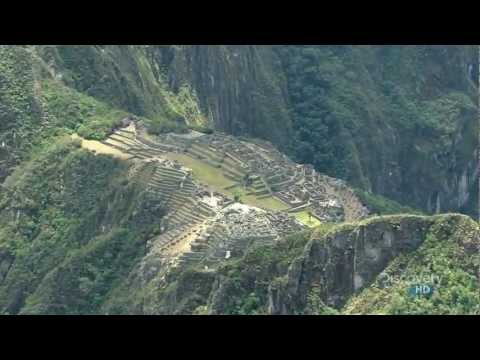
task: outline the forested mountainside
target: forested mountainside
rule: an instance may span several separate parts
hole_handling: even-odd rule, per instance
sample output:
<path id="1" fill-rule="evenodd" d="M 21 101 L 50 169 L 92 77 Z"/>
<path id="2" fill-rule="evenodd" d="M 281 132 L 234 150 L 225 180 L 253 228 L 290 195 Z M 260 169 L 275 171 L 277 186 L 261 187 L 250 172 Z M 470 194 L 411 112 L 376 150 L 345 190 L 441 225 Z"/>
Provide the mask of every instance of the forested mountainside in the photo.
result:
<path id="1" fill-rule="evenodd" d="M 283 236 L 273 245 L 252 242 L 241 255 L 207 268 L 200 262 L 192 261 L 172 267 L 157 253 L 148 246 L 149 239 L 161 233 L 161 224 L 167 210 L 161 196 L 148 192 L 142 179 L 148 178 L 148 169 L 139 170 L 134 177 L 125 169 L 127 162 L 104 155 L 95 155 L 80 148 L 79 141 L 63 138 L 46 152 L 24 164 L 8 179 L 0 198 L 0 309 L 3 314 L 367 314 L 480 314 L 479 268 L 480 260 L 480 231 L 478 223 L 463 215 L 439 215 L 432 217 L 407 214 L 377 217 L 351 223 L 326 223 L 314 228 Z M 429 285 L 434 294 L 409 295 L 414 284 Z"/>
<path id="2" fill-rule="evenodd" d="M 1 46 L 0 54 L 0 314 L 88 313 L 192 314 L 229 314 L 480 313 L 479 285 L 478 172 L 478 47 L 472 46 L 178 45 L 123 46 L 67 45 Z M 262 238 L 243 240 L 227 226 L 238 217 L 243 228 L 262 226 L 271 231 Z M 426 296 L 410 295 L 411 277 L 421 277 L 434 290 Z M 201 198 L 213 190 L 220 200 L 214 204 Z M 471 217 L 453 214 L 428 216 L 458 211 Z M 260 167 L 258 153 L 268 166 Z"/>
<path id="3" fill-rule="evenodd" d="M 29 78 L 32 57 L 41 77 L 50 77 L 81 93 L 92 97 L 110 106 L 152 119 L 161 130 L 167 122 L 207 125 L 237 135 L 248 135 L 269 140 L 300 162 L 312 164 L 321 172 L 347 180 L 354 186 L 430 212 L 456 210 L 474 213 L 477 171 L 476 150 L 478 135 L 478 51 L 475 46 L 37 46 L 24 49 L 3 49 L 3 63 L 13 61 L 15 74 L 3 73 L 3 84 L 8 76 L 14 76 L 18 86 L 25 86 L 19 106 L 26 106 L 27 117 L 39 110 Z"/>

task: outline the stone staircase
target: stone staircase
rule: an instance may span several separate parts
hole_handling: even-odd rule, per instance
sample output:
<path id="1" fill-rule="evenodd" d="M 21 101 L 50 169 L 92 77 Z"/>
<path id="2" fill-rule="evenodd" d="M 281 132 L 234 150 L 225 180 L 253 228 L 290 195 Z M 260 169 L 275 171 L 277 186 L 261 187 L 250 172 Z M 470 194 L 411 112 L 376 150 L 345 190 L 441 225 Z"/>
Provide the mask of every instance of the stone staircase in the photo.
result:
<path id="1" fill-rule="evenodd" d="M 159 143 L 153 142 L 148 139 L 143 135 L 139 134 L 137 134 L 136 138 L 137 142 L 145 147 L 156 150 L 157 151 L 162 153 L 174 151 L 175 151 L 179 150 L 173 146 L 169 145 L 164 145 Z"/>
<path id="2" fill-rule="evenodd" d="M 195 231 L 195 227 L 207 219 L 215 214 L 209 206 L 200 201 L 191 199 L 181 206 L 171 209 L 162 221 L 166 228 L 164 233 L 151 240 L 149 247 L 154 244 L 156 251 L 163 251 L 183 241 Z"/>
<path id="3" fill-rule="evenodd" d="M 216 214 L 211 207 L 196 197 L 195 194 L 197 187 L 193 182 L 188 173 L 179 169 L 158 165 L 150 180 L 149 185 L 150 189 L 161 197 L 169 211 L 161 221 L 166 231 L 151 242 L 155 243 L 156 250 L 163 250 L 183 240 L 189 235 L 192 228 Z"/>
<path id="4" fill-rule="evenodd" d="M 181 235 L 188 231 L 190 226 L 186 224 L 183 225 L 171 230 L 167 231 L 148 241 L 147 247 L 151 247 L 154 246 L 156 252 L 162 251 L 172 245 L 175 241 L 179 239 Z"/>
<path id="5" fill-rule="evenodd" d="M 190 245 L 190 251 L 181 255 L 178 261 L 178 266 L 192 265 L 196 263 L 201 263 L 208 266 L 218 264 L 225 259 L 226 251 L 222 245 L 222 242 L 225 241 L 227 233 L 224 228 L 220 225 L 215 224 L 210 228 Z"/>
<path id="6" fill-rule="evenodd" d="M 239 163 L 235 161 L 231 158 L 227 156 L 223 159 L 222 166 L 222 171 L 223 169 L 225 175 L 241 181 L 246 174 L 248 173 L 248 169 L 242 168 Z"/>

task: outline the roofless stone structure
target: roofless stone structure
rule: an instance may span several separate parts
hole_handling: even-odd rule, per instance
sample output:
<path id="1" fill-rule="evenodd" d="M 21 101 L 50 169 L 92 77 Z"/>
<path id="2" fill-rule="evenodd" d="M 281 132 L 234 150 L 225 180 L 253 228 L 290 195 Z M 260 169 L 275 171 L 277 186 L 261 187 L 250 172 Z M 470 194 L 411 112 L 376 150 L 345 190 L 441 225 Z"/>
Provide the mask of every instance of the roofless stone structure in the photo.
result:
<path id="1" fill-rule="evenodd" d="M 319 174 L 312 166 L 297 164 L 273 147 L 270 143 L 256 140 L 249 141 L 221 133 L 207 134 L 200 133 L 149 135 L 142 126 L 128 118 L 121 128 L 117 129 L 102 143 L 130 155 L 129 161 L 133 162 L 132 175 L 148 183 L 148 189 L 163 200 L 168 211 L 161 224 L 161 234 L 150 240 L 148 245 L 152 262 L 145 265 L 146 272 L 150 266 L 157 269 L 159 260 L 173 264 L 198 262 L 211 267 L 223 260 L 240 256 L 251 243 L 268 245 L 276 241 L 283 235 L 298 231 L 306 227 L 294 217 L 297 212 L 305 211 L 320 222 L 355 220 L 368 215 L 367 210 L 353 192 L 343 181 Z M 216 171 L 231 182 L 230 186 L 220 189 L 207 183 L 201 183 L 189 167 L 176 160 L 174 155 L 181 155 L 199 164 L 203 164 Z M 235 189 L 241 189 L 247 198 L 254 200 L 256 206 L 235 202 L 233 197 L 227 194 Z M 282 211 L 274 211 L 268 207 L 268 201 L 273 199 L 284 206 Z"/>

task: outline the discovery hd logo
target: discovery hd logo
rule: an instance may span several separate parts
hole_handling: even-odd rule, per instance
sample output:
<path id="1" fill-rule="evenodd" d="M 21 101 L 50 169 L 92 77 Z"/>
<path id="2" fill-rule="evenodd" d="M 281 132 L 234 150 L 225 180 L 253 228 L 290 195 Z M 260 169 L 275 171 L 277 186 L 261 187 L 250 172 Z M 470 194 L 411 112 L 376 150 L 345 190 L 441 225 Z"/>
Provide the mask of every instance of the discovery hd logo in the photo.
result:
<path id="1" fill-rule="evenodd" d="M 441 281 L 440 277 L 436 275 L 432 274 L 411 275 L 407 276 L 401 275 L 393 275 L 383 274 L 380 278 L 381 286 L 384 288 L 388 288 L 400 283 L 407 283 L 407 292 L 410 297 L 416 298 L 420 297 L 427 298 L 431 297 L 438 287 Z"/>
<path id="2" fill-rule="evenodd" d="M 432 284 L 416 284 L 411 286 L 408 290 L 408 294 L 412 297 L 424 297 L 428 298 L 432 296 L 434 291 L 434 288 Z"/>

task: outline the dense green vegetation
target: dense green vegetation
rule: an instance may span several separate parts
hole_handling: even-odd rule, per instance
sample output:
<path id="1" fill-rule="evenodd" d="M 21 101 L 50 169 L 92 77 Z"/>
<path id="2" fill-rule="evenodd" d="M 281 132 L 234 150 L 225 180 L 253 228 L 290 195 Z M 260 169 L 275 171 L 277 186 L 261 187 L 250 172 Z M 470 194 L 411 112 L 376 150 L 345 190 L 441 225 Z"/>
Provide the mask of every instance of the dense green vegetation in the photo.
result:
<path id="1" fill-rule="evenodd" d="M 115 127 L 119 125 L 122 119 L 129 115 L 127 112 L 111 108 L 110 106 L 91 97 L 54 81 L 44 81 L 42 84 L 42 94 L 46 102 L 48 110 L 55 120 L 55 126 L 58 128 L 63 128 L 67 129 L 71 132 L 75 132 L 86 139 L 99 140 L 105 139 Z"/>
<path id="2" fill-rule="evenodd" d="M 276 246 L 272 247 L 254 247 L 240 260 L 227 264 L 218 271 L 226 279 L 222 285 L 222 296 L 217 303 L 213 305 L 216 313 L 246 315 L 263 314 L 267 313 L 268 297 L 268 286 L 273 281 L 281 281 L 281 278 L 285 276 L 289 266 L 294 259 L 302 252 L 305 245 L 308 240 L 308 233 L 293 235 L 287 238 Z"/>
<path id="3" fill-rule="evenodd" d="M 200 132 L 206 134 L 212 134 L 214 131 L 214 129 L 208 126 L 192 125 L 189 128 L 192 130 Z"/>
<path id="4" fill-rule="evenodd" d="M 320 171 L 339 177 L 346 177 L 345 161 L 348 153 L 347 142 L 343 141 L 344 126 L 354 123 L 355 117 L 348 102 L 354 101 L 356 107 L 360 103 L 367 103 L 365 93 L 358 85 L 355 89 L 348 81 L 348 79 L 337 75 L 347 70 L 340 57 L 336 56 L 334 48 L 309 46 L 288 46 L 278 48 L 285 65 L 286 73 L 288 77 L 288 90 L 291 101 L 296 135 L 292 145 L 294 149 L 296 158 L 302 162 L 313 164 Z"/>
<path id="5" fill-rule="evenodd" d="M 439 217 L 428 233 L 425 241 L 419 249 L 413 253 L 405 254 L 395 259 L 378 277 L 377 281 L 359 295 L 352 298 L 345 308 L 345 313 L 414 314 L 475 314 L 480 315 L 480 293 L 479 280 L 480 256 L 478 239 L 479 229 L 477 224 L 465 217 Z M 410 293 L 415 285 L 427 285 L 433 289 L 433 294 L 417 295 Z"/>
<path id="6" fill-rule="evenodd" d="M 206 120 L 200 110 L 195 92 L 186 84 L 180 87 L 177 92 L 172 92 L 165 83 L 165 74 L 155 59 L 155 48 L 148 46 L 70 46 L 48 46 L 38 47 L 37 51 L 43 59 L 54 64 L 54 68 L 61 72 L 62 81 L 68 86 L 105 103 L 114 108 L 121 109 L 149 119 L 152 131 L 157 133 L 166 131 L 183 129 L 183 124 L 204 125 Z"/>
<path id="7" fill-rule="evenodd" d="M 362 190 L 356 189 L 355 194 L 359 197 L 363 204 L 365 204 L 369 210 L 371 214 L 378 215 L 385 215 L 406 213 L 417 214 L 421 214 L 422 212 L 418 210 L 413 209 L 407 206 L 404 206 L 395 201 L 386 198 L 382 196 L 373 194 Z"/>
<path id="8" fill-rule="evenodd" d="M 67 86 L 52 78 L 50 73 L 45 70 L 45 65 L 29 51 L 28 47 L 12 46 L 0 46 L 0 145 L 0 180 L 12 171 L 13 167 L 22 160 L 27 159 L 42 148 L 50 147 L 52 137 L 75 132 L 88 139 L 104 139 L 110 132 L 128 113 L 124 111 L 116 109 L 105 103 Z"/>
<path id="9" fill-rule="evenodd" d="M 159 302 L 157 310 L 161 313 L 167 313 L 172 312 L 184 314 L 194 313 L 199 314 L 213 312 L 217 314 L 250 315 L 266 314 L 268 310 L 268 287 L 271 282 L 280 281 L 285 276 L 290 264 L 302 251 L 308 239 L 308 233 L 290 236 L 274 247 L 252 247 L 243 258 L 230 261 L 220 266 L 216 272 L 205 272 L 201 266 L 175 270 L 169 277 L 172 281 L 162 289 L 158 296 Z M 220 279 L 222 291 L 218 294 L 217 298 L 211 298 L 215 279 Z M 176 298 L 181 299 L 181 303 L 171 301 Z M 196 279 L 196 284 L 191 279 Z"/>
<path id="10" fill-rule="evenodd" d="M 467 171 L 470 179 L 473 173 L 473 154 L 478 138 L 477 104 L 474 80 L 478 74 L 478 50 L 471 46 L 234 46 L 66 46 L 2 47 L 4 88 L 0 115 L 5 119 L 0 126 L 11 124 L 17 128 L 16 144 L 12 145 L 13 129 L 0 132 L 10 146 L 31 148 L 29 144 L 64 128 L 78 130 L 88 138 L 101 139 L 118 120 L 116 112 L 128 112 L 147 119 L 146 123 L 151 133 L 184 132 L 188 128 L 209 130 L 214 128 L 240 135 L 251 135 L 271 140 L 299 161 L 313 164 L 321 172 L 345 179 L 358 188 L 382 195 L 408 206 L 434 212 L 438 197 L 441 210 L 457 210 L 458 178 Z M 69 114 L 75 107 L 67 108 L 68 120 L 55 109 L 62 97 L 72 95 L 67 88 L 74 89 L 82 96 L 88 96 L 103 104 L 89 122 Z M 44 85 L 34 88 L 33 83 L 43 83 L 45 78 L 66 85 L 54 91 L 58 98 L 49 113 L 59 115 L 53 127 L 50 121 L 43 120 L 41 94 Z M 10 152 L 2 168 L 10 167 L 18 161 L 21 151 Z M 477 208 L 467 203 L 461 210 L 473 214 Z M 75 94 L 79 114 L 87 99 L 80 101 Z M 51 100 L 50 89 L 46 86 L 45 95 Z M 7 156 L 0 149 L 0 161 Z"/>
<path id="11" fill-rule="evenodd" d="M 356 187 L 382 195 L 417 208 L 432 211 L 435 194 L 441 191 L 440 179 L 449 178 L 453 172 L 459 174 L 468 166 L 472 167 L 474 150 L 478 142 L 477 100 L 475 87 L 467 72 L 467 64 L 478 68 L 478 51 L 472 47 L 408 46 L 304 46 L 276 46 L 287 77 L 287 87 L 293 123 L 295 130 L 289 152 L 300 162 L 313 164 L 321 172 L 347 180 Z M 448 193 L 441 200 L 441 209 L 453 208 Z"/>
<path id="12" fill-rule="evenodd" d="M 188 133 L 188 128 L 184 123 L 168 120 L 157 120 L 153 121 L 149 120 L 146 122 L 147 128 L 149 133 L 156 135 L 172 132 L 177 133 Z"/>
<path id="13" fill-rule="evenodd" d="M 133 112 L 139 115 L 149 115 L 153 117 L 165 117 L 162 107 L 162 98 L 158 96 L 158 88 L 154 86 L 153 73 L 149 68 L 142 51 L 133 47 L 125 46 L 114 47 L 110 46 L 75 46 L 64 45 L 60 46 L 39 46 L 35 48 L 40 56 L 52 65 L 55 71 L 61 72 L 62 80 L 66 85 L 95 98 L 107 103 L 111 106 Z M 142 77 L 149 81 L 149 92 L 144 92 L 142 88 Z"/>
<path id="14" fill-rule="evenodd" d="M 398 216 L 373 218 L 363 222 L 344 225 L 323 225 L 311 231 L 287 237 L 273 247 L 251 247 L 243 257 L 226 262 L 214 270 L 204 270 L 202 266 L 177 268 L 168 275 L 165 283 L 146 292 L 139 288 L 134 292 L 125 288 L 110 301 L 108 310 L 115 313 L 151 311 L 155 313 L 256 315 L 267 314 L 271 311 L 270 304 L 277 290 L 295 286 L 303 286 L 297 297 L 306 291 L 306 304 L 294 310 L 295 314 L 335 315 L 344 314 L 480 314 L 480 294 L 478 282 L 478 271 L 480 264 L 478 235 L 479 231 L 478 224 L 466 217 L 457 215 L 444 215 L 433 217 L 409 217 L 413 220 L 426 226 L 423 242 L 417 250 L 405 250 L 392 260 L 384 270 L 376 274 L 372 284 L 367 283 L 362 291 L 350 297 L 345 305 L 337 308 L 325 305 L 325 294 L 320 285 L 313 281 L 312 275 L 306 267 L 302 276 L 302 285 L 287 284 L 291 281 L 289 273 L 293 264 L 304 258 L 305 251 L 314 242 L 328 242 L 349 232 L 356 233 L 360 227 L 381 229 L 386 224 L 401 224 L 405 216 Z M 434 290 L 426 295 L 412 293 L 412 287 L 428 285 Z M 148 309 L 131 306 L 142 302 L 151 304 Z M 338 259 L 336 254 L 329 258 L 333 266 Z M 322 253 L 318 253 L 319 258 L 308 261 L 324 261 Z"/>
<path id="15" fill-rule="evenodd" d="M 19 47 L 0 46 L 0 145 L 0 182 L 26 154 L 26 153 L 34 139 L 35 134 L 41 125 L 41 109 L 34 93 L 33 82 L 34 82 L 29 54 L 23 48 Z"/>
<path id="16" fill-rule="evenodd" d="M 178 268 L 168 274 L 165 284 L 159 287 L 153 282 L 142 287 L 135 276 L 129 280 L 145 254 L 145 241 L 158 230 L 158 222 L 163 213 L 161 203 L 144 192 L 141 185 L 125 180 L 126 163 L 107 156 L 94 155 L 79 148 L 79 144 L 65 137 L 17 169 L 6 181 L 0 197 L 0 306 L 1 312 L 31 314 L 142 313 L 146 311 L 181 314 L 264 314 L 268 313 L 271 292 L 286 285 L 289 268 L 303 253 L 311 240 L 326 241 L 345 231 L 355 231 L 356 227 L 400 220 L 402 216 L 376 218 L 356 224 L 324 224 L 311 231 L 287 237 L 273 247 L 253 247 L 241 258 L 228 261 L 212 272 L 201 267 Z M 400 314 L 445 313 L 478 313 L 480 304 L 477 273 L 480 262 L 478 250 L 478 224 L 463 216 L 439 216 L 434 219 L 423 244 L 417 251 L 400 255 L 383 271 L 395 281 L 385 288 L 380 274 L 375 283 L 350 300 L 344 308 L 335 309 L 324 304 L 320 289 L 313 284 L 308 290 L 306 308 L 297 310 L 297 314 L 384 313 Z M 412 297 L 409 292 L 410 283 L 402 279 L 434 274 L 439 280 L 431 297 Z"/>
<path id="17" fill-rule="evenodd" d="M 96 311 L 109 291 L 116 286 L 117 281 L 128 274 L 132 266 L 145 253 L 145 242 L 156 230 L 163 211 L 159 200 L 146 193 L 141 186 L 126 179 L 126 164 L 109 156 L 95 155 L 79 148 L 79 143 L 64 138 L 53 145 L 45 152 L 18 168 L 6 182 L 0 198 L 0 268 L 8 270 L 1 274 L 0 287 L 0 313 L 90 313 Z"/>
<path id="18" fill-rule="evenodd" d="M 271 140 L 300 162 L 313 164 L 320 172 L 345 179 L 360 189 L 384 196 L 405 205 L 433 212 L 439 199 L 441 211 L 457 210 L 458 178 L 467 171 L 470 180 L 473 173 L 473 154 L 478 138 L 477 104 L 474 80 L 477 75 L 478 51 L 472 46 L 305 46 L 208 46 L 200 47 L 178 46 L 59 46 L 3 47 L 4 76 L 11 95 L 1 102 L 9 106 L 12 92 L 21 93 L 25 101 L 19 99 L 14 110 L 5 111 L 3 117 L 13 119 L 23 113 L 32 118 L 14 121 L 15 127 L 21 126 L 21 143 L 26 144 L 64 128 L 81 131 L 86 138 L 101 139 L 119 120 L 116 113 L 128 112 L 147 119 L 146 123 L 151 133 L 184 132 L 189 128 L 210 131 L 215 128 L 239 135 L 251 135 Z M 51 86 L 42 84 L 45 78 L 66 85 L 53 91 L 57 97 L 49 113 L 58 115 L 58 122 L 43 121 L 41 133 L 32 133 L 42 122 L 41 102 L 38 98 L 42 90 L 51 101 Z M 102 104 L 89 120 L 71 115 L 71 111 L 90 109 L 89 101 L 78 96 L 88 96 Z M 72 101 L 80 106 L 66 108 L 69 120 L 57 110 L 67 107 L 57 103 L 72 95 L 69 88 L 77 92 Z M 461 209 L 473 215 L 477 208 L 468 203 Z M 7 160 L 11 167 L 15 161 L 10 153 Z M 10 132 L 1 132 L 0 136 L 13 137 Z M 33 81 L 43 85 L 34 91 Z M 32 60 L 35 72 L 31 71 Z"/>
<path id="19" fill-rule="evenodd" d="M 345 179 L 357 187 L 356 193 L 374 215 L 429 212 L 456 209 L 473 216 L 478 214 L 478 179 L 472 179 L 477 162 L 473 152 L 478 146 L 478 93 L 472 78 L 478 77 L 478 49 L 467 46 L 203 46 L 0 46 L 0 314 L 93 314 L 97 313 L 268 314 L 273 294 L 288 287 L 290 269 L 314 241 L 333 241 L 335 234 L 386 221 L 388 217 L 376 217 L 360 223 L 334 225 L 324 224 L 304 233 L 291 235 L 273 247 L 251 247 L 242 258 L 233 259 L 212 270 L 201 267 L 177 268 L 155 281 L 142 277 L 147 240 L 158 234 L 165 206 L 139 182 L 127 177 L 129 164 L 113 157 L 84 151 L 70 136 L 74 132 L 87 139 L 102 140 L 130 114 L 141 120 L 150 133 L 223 130 L 236 135 L 255 136 L 271 140 L 299 162 L 313 164 L 319 172 Z M 381 313 L 386 314 L 480 314 L 478 224 L 462 216 L 434 217 L 420 249 L 400 254 L 361 292 L 351 297 L 345 306 L 337 309 L 324 305 L 323 290 L 314 283 L 305 283 L 306 305 L 293 311 L 299 314 Z M 412 277 L 432 276 L 433 293 L 428 296 L 411 296 Z M 220 175 L 176 154 L 211 184 L 231 185 Z M 242 203 L 277 208 L 282 205 L 268 198 L 259 201 L 234 188 L 228 191 Z M 467 67 L 473 66 L 474 74 L 467 74 Z M 469 199 L 459 206 L 458 197 Z"/>

